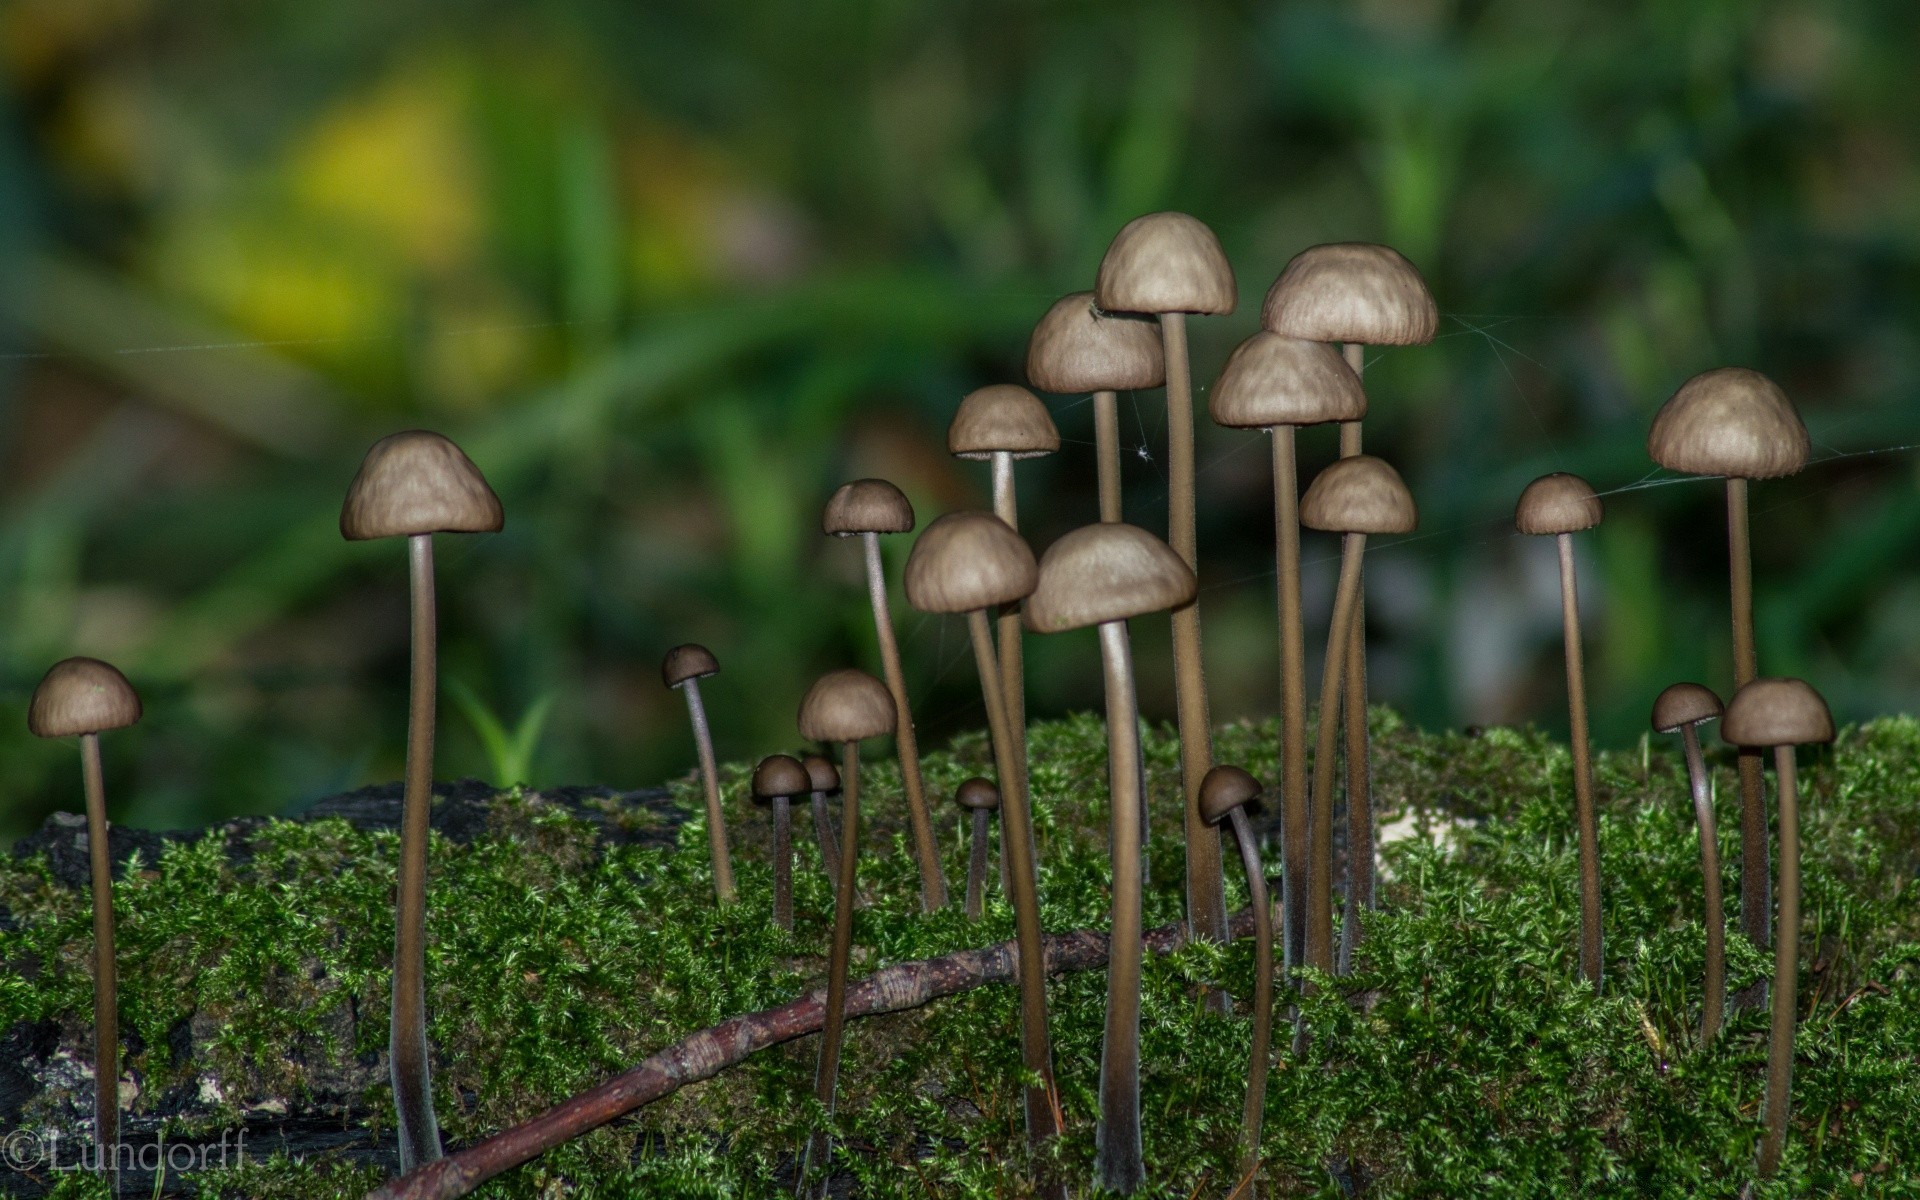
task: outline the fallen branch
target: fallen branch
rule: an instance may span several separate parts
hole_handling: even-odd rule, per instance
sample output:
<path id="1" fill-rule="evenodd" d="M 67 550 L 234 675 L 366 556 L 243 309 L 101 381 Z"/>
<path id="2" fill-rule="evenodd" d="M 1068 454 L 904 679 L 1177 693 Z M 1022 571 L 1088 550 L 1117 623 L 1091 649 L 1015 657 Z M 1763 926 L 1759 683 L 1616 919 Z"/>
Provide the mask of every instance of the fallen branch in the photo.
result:
<path id="1" fill-rule="evenodd" d="M 744 1061 L 755 1052 L 820 1031 L 825 1017 L 824 987 L 781 1006 L 733 1018 L 690 1035 L 652 1055 L 632 1069 L 521 1124 L 395 1180 L 369 1194 L 366 1200 L 450 1200 L 465 1196 L 491 1178 L 569 1140 Z M 849 988 L 846 1001 L 849 1019 L 898 1012 L 990 984 L 1014 982 L 1015 943 L 1011 940 L 991 946 L 883 968 Z M 1045 962 L 1048 975 L 1103 967 L 1108 958 L 1108 936 L 1093 929 L 1046 936 Z M 1148 951 L 1163 954 L 1185 945 L 1184 924 L 1176 922 L 1150 931 L 1142 938 Z M 1230 938 L 1250 936 L 1254 918 L 1248 909 L 1231 918 Z"/>

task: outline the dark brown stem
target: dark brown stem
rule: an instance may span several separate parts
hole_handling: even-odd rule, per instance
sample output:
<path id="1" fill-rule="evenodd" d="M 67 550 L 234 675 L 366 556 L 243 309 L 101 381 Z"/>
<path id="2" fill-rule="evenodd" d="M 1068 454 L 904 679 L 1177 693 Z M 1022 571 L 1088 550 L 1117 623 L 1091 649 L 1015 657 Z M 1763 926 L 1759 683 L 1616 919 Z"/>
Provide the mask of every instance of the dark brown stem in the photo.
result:
<path id="1" fill-rule="evenodd" d="M 1289 973 L 1300 965 L 1305 942 L 1309 848 L 1308 789 L 1306 767 L 1306 668 L 1301 596 L 1296 437 L 1292 425 L 1271 428 L 1274 499 L 1281 692 L 1281 766 L 1283 882 L 1283 964 Z"/>
<path id="2" fill-rule="evenodd" d="M 1362 570 L 1346 652 L 1347 660 L 1343 683 L 1343 722 L 1347 804 L 1347 875 L 1343 921 L 1337 969 L 1341 975 L 1350 972 L 1353 953 L 1361 933 L 1360 911 L 1374 908 L 1374 843 L 1372 826 L 1364 574 Z M 1362 422 L 1354 421 L 1340 424 L 1340 455 L 1344 458 L 1362 453 Z M 1364 377 L 1364 344 L 1343 344 L 1343 354 L 1356 375 Z"/>
<path id="3" fill-rule="evenodd" d="M 1778 797 L 1779 859 L 1778 927 L 1775 942 L 1775 960 L 1765 1108 L 1765 1130 L 1759 1156 L 1759 1174 L 1770 1178 L 1778 1169 L 1788 1131 L 1795 1023 L 1800 896 L 1797 778 L 1794 746 L 1774 747 Z"/>
<path id="4" fill-rule="evenodd" d="M 1125 1195 L 1139 1189 L 1145 1178 L 1140 1119 L 1140 1048 L 1142 891 L 1141 854 L 1143 835 L 1140 823 L 1138 711 L 1131 652 L 1125 621 L 1108 621 L 1099 626 L 1105 682 L 1109 755 L 1112 887 L 1112 939 L 1100 1081 L 1100 1115 L 1096 1130 L 1096 1181 L 1102 1187 Z"/>
<path id="5" fill-rule="evenodd" d="M 838 1069 L 844 1031 L 846 996 L 851 950 L 853 904 L 857 881 L 859 822 L 859 759 L 858 742 L 844 742 L 842 774 L 843 795 L 841 861 L 837 885 L 822 1040 L 816 1075 L 816 1095 L 830 1120 L 834 1112 Z M 824 1167 L 831 1149 L 828 1130 L 820 1129 L 813 1133 L 796 1171 L 796 1194 L 805 1194 L 810 1164 L 817 1161 Z"/>
<path id="6" fill-rule="evenodd" d="M 88 832 L 88 849 L 91 879 L 94 953 L 94 998 L 95 1142 L 103 1169 L 118 1170 L 118 1097 L 117 1000 L 114 917 L 109 836 L 98 734 L 89 733 L 81 736 L 81 751 Z"/>
<path id="7" fill-rule="evenodd" d="M 985 880 L 987 867 L 990 814 L 986 808 L 975 808 L 971 812 L 970 854 L 966 896 L 966 913 L 969 920 L 978 921 L 983 917 Z"/>
<path id="8" fill-rule="evenodd" d="M 1725 991 L 1725 931 L 1716 825 L 1708 777 L 1695 726 L 1686 725 L 1681 730 L 1701 852 L 1704 900 L 1703 918 L 1706 930 L 1706 953 L 1701 1038 L 1702 1047 L 1712 1042 L 1722 1022 Z"/>
<path id="9" fill-rule="evenodd" d="M 1560 565 L 1566 676 L 1569 700 L 1581 895 L 1581 929 L 1580 958 L 1581 976 L 1597 990 L 1603 985 L 1603 955 L 1597 822 L 1593 795 L 1581 633 L 1578 614 L 1576 577 L 1571 535 L 1564 533 L 1557 536 Z"/>
<path id="10" fill-rule="evenodd" d="M 690 722 L 695 738 L 705 800 L 710 858 L 718 903 L 733 903 L 736 894 L 730 859 L 730 845 L 717 780 L 717 769 L 709 721 L 705 712 L 697 678 L 690 678 L 681 685 L 688 709 Z"/>
<path id="11" fill-rule="evenodd" d="M 1001 606 L 997 621 L 997 647 L 1010 729 L 1024 749 L 1026 722 L 1024 691 L 1023 629 L 1020 617 L 1020 604 Z M 1018 512 L 1011 454 L 1002 452 L 993 454 L 991 461 L 993 502 L 995 515 L 1012 529 L 1018 530 Z"/>
<path id="12" fill-rule="evenodd" d="M 862 533 L 869 591 L 886 684 L 894 702 L 896 720 L 895 739 L 913 841 L 921 878 L 921 901 L 923 912 L 945 907 L 948 898 L 923 780 L 913 719 L 906 691 L 901 659 L 892 623 L 888 591 L 876 533 Z"/>
<path id="13" fill-rule="evenodd" d="M 774 922 L 777 927 L 791 932 L 793 925 L 791 803 L 789 797 L 777 796 L 772 798 L 774 821 L 773 863 L 774 869 Z"/>
<path id="14" fill-rule="evenodd" d="M 1741 932 L 1762 949 L 1771 944 L 1772 902 L 1763 762 L 1759 751 L 1741 747 L 1737 761 L 1741 786 Z M 1726 482 L 1734 677 L 1736 690 L 1758 676 L 1753 623 L 1748 488 L 1747 480 L 1729 477 Z M 1732 1000 L 1736 1007 L 1756 1007 L 1766 1003 L 1766 984 L 1763 979 L 1738 993 Z"/>
<path id="15" fill-rule="evenodd" d="M 1096 448 L 1100 519 L 1104 523 L 1122 522 L 1122 501 L 1117 404 L 1117 395 L 1112 389 L 1094 392 L 1092 398 L 1095 417 Z"/>
<path id="16" fill-rule="evenodd" d="M 1365 534 L 1344 534 L 1340 575 L 1330 623 L 1318 709 L 1319 719 L 1313 768 L 1310 818 L 1312 855 L 1308 880 L 1308 912 L 1305 965 L 1328 971 L 1333 969 L 1331 905 L 1332 851 L 1332 809 L 1336 761 L 1337 712 L 1342 692 L 1345 656 L 1339 652 L 1355 619 Z"/>
<path id="17" fill-rule="evenodd" d="M 409 724 L 403 806 L 390 1035 L 391 1076 L 396 1105 L 401 1169 L 405 1172 L 441 1158 L 442 1152 L 431 1090 L 426 1025 L 424 941 L 425 900 L 436 711 L 437 635 L 432 534 L 409 538 L 412 612 L 412 648 Z"/>
<path id="18" fill-rule="evenodd" d="M 815 790 L 811 796 L 811 805 L 814 827 L 822 858 L 823 868 L 828 877 L 837 881 L 839 870 L 839 854 L 827 806 L 826 792 Z"/>
<path id="19" fill-rule="evenodd" d="M 1244 808 L 1234 808 L 1229 815 L 1246 877 L 1251 911 L 1255 920 L 1255 989 L 1253 1001 L 1253 1035 L 1247 1093 L 1243 1110 L 1243 1157 L 1240 1174 L 1250 1182 L 1242 1194 L 1249 1200 L 1257 1200 L 1250 1180 L 1259 1163 L 1262 1119 L 1270 1055 L 1273 1011 L 1273 930 L 1264 869 Z"/>

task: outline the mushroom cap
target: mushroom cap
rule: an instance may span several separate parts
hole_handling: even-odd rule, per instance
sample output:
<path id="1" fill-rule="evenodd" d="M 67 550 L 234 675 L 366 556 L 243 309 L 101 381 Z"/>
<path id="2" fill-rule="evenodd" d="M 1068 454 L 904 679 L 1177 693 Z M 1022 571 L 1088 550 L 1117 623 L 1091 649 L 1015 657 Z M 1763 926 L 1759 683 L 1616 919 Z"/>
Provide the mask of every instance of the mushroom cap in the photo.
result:
<path id="1" fill-rule="evenodd" d="M 1412 496 L 1396 470 L 1382 459 L 1363 454 L 1340 459 L 1321 472 L 1307 488 L 1300 502 L 1300 520 L 1306 527 L 1327 532 L 1371 534 L 1402 534 L 1414 531 L 1419 516 Z"/>
<path id="2" fill-rule="evenodd" d="M 904 568 L 904 588 L 910 604 L 922 612 L 963 613 L 1018 601 L 1033 591 L 1038 579 L 1037 565 L 1029 545 L 1011 527 L 990 512 L 962 511 L 943 515 L 929 524 L 918 536 Z"/>
<path id="3" fill-rule="evenodd" d="M 812 791 L 809 773 L 797 759 L 784 754 L 772 754 L 761 760 L 752 776 L 752 794 L 757 801 L 765 802 L 778 797 L 791 797 Z"/>
<path id="4" fill-rule="evenodd" d="M 817 754 L 808 754 L 801 761 L 808 773 L 810 781 L 810 790 L 825 793 L 838 792 L 841 788 L 841 779 L 838 769 L 830 758 Z"/>
<path id="5" fill-rule="evenodd" d="M 663 681 L 668 688 L 677 688 L 691 680 L 717 674 L 720 669 L 715 656 L 703 645 L 688 643 L 671 648 L 664 656 L 661 669 Z"/>
<path id="6" fill-rule="evenodd" d="M 1419 345 L 1431 342 L 1437 330 L 1437 307 L 1419 271 L 1405 257 L 1387 246 L 1367 243 L 1339 243 L 1314 246 L 1295 255 L 1269 290 L 1262 308 L 1262 326 L 1268 330 L 1308 340 L 1373 345 Z"/>
<path id="7" fill-rule="evenodd" d="M 1096 307 L 1093 292 L 1075 292 L 1057 300 L 1036 325 L 1030 337 L 1026 363 L 1027 378 L 1034 388 L 1055 393 L 1083 393 L 1160 387 L 1165 381 L 1163 343 L 1157 324 L 1134 315 L 1110 315 Z"/>
<path id="8" fill-rule="evenodd" d="M 1603 514 L 1601 502 L 1591 486 L 1581 477 L 1567 473 L 1552 473 L 1534 480 L 1523 491 L 1516 506 L 1515 526 L 1523 534 L 1552 535 L 1582 531 L 1600 525 Z"/>
<path id="9" fill-rule="evenodd" d="M 867 533 L 898 533 L 911 531 L 915 525 L 915 515 L 908 499 L 896 486 L 884 479 L 859 479 L 842 485 L 830 497 L 822 511 L 822 527 L 824 534 L 842 537 Z"/>
<path id="10" fill-rule="evenodd" d="M 437 433 L 413 429 L 388 436 L 371 446 L 348 490 L 340 516 L 340 531 L 348 541 L 449 532 L 498 532 L 504 525 L 503 505 L 478 468 L 454 442 Z"/>
<path id="11" fill-rule="evenodd" d="M 1739 688 L 1727 705 L 1720 728 L 1722 738 L 1732 744 L 1750 747 L 1793 745 L 1832 742 L 1835 734 L 1830 712 L 1822 696 L 1805 681 L 1795 678 L 1758 678 Z"/>
<path id="12" fill-rule="evenodd" d="M 997 810 L 1001 804 L 1000 791 L 993 782 L 981 777 L 971 777 L 961 783 L 954 794 L 954 800 L 960 807 L 971 810 Z"/>
<path id="13" fill-rule="evenodd" d="M 1029 389 L 1011 384 L 996 384 L 977 389 L 964 397 L 948 428 L 948 449 L 953 456 L 970 459 L 986 459 L 997 453 L 1007 453 L 1016 458 L 1030 458 L 1055 453 L 1060 447 L 1060 435 L 1044 404 Z"/>
<path id="14" fill-rule="evenodd" d="M 1797 412 L 1785 393 L 1765 375 L 1747 368 L 1731 367 L 1706 371 L 1685 382 L 1655 414 L 1648 437 L 1648 455 L 1661 466 L 1683 473 L 1766 480 L 1796 473 L 1807 464 L 1811 440 Z"/>
<path id="15" fill-rule="evenodd" d="M 1201 221 L 1182 212 L 1157 212 L 1133 219 L 1118 232 L 1103 256 L 1097 275 L 1095 294 L 1097 304 L 1105 312 L 1227 314 L 1235 309 L 1238 297 L 1234 274 L 1215 233 Z"/>
<path id="16" fill-rule="evenodd" d="M 1040 560 L 1038 585 L 1024 604 L 1024 620 L 1028 629 L 1043 633 L 1059 632 L 1181 607 L 1193 600 L 1197 587 L 1194 573 L 1167 543 L 1138 526 L 1121 523 L 1100 523 L 1073 530 L 1050 545 Z"/>
<path id="17" fill-rule="evenodd" d="M 854 742 L 893 733 L 896 727 L 896 713 L 891 695 L 881 681 L 861 670 L 848 668 L 832 671 L 818 678 L 805 694 L 798 709 L 797 722 L 800 735 L 809 740 L 825 742 Z"/>
<path id="18" fill-rule="evenodd" d="M 111 664 L 89 657 L 71 657 L 52 666 L 32 693 L 28 714 L 28 728 L 32 734 L 45 738 L 80 736 L 130 726 L 142 717 L 141 701 L 125 676 Z"/>
<path id="19" fill-rule="evenodd" d="M 1257 807 L 1264 788 L 1256 778 L 1240 767 L 1222 763 L 1210 769 L 1203 778 L 1197 799 L 1197 808 L 1203 820 L 1210 824 L 1219 824 L 1234 809 L 1250 805 Z"/>
<path id="20" fill-rule="evenodd" d="M 1714 692 L 1702 685 L 1690 682 L 1679 682 L 1669 686 L 1657 696 L 1652 710 L 1651 723 L 1654 730 L 1663 733 L 1674 733 L 1684 727 L 1719 718 L 1724 710 L 1721 701 Z"/>
<path id="21" fill-rule="evenodd" d="M 1333 345 L 1262 331 L 1245 340 L 1234 350 L 1213 387 L 1208 404 L 1213 421 L 1223 426 L 1238 428 L 1269 428 L 1281 425 L 1299 426 L 1361 420 L 1367 412 L 1367 397 L 1360 380 Z"/>

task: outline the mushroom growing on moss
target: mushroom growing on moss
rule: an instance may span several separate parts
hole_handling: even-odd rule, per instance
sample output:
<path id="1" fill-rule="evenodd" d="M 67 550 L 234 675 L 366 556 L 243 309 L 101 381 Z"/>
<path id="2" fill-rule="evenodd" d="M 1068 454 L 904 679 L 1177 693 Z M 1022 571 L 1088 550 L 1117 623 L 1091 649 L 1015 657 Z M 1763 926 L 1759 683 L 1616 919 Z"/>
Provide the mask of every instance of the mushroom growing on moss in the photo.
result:
<path id="1" fill-rule="evenodd" d="M 988 842 L 993 814 L 999 809 L 1001 802 L 999 790 L 990 780 L 973 776 L 960 784 L 954 795 L 955 803 L 970 816 L 970 852 L 966 891 L 965 910 L 969 919 L 977 921 L 983 916 Z"/>
<path id="2" fill-rule="evenodd" d="M 1704 905 L 1703 918 L 1706 934 L 1701 1046 L 1710 1044 L 1722 1022 L 1725 978 L 1724 919 L 1716 825 L 1710 786 L 1697 732 L 1699 724 L 1720 718 L 1724 708 L 1714 692 L 1697 683 L 1681 682 L 1664 689 L 1655 700 L 1651 721 L 1655 732 L 1681 733 L 1702 859 Z"/>
<path id="3" fill-rule="evenodd" d="M 810 804 L 815 832 L 821 855 L 823 870 L 830 880 L 838 880 L 839 857 L 837 844 L 827 806 L 827 797 L 841 791 L 839 772 L 830 759 L 818 754 L 807 754 L 801 761 L 810 777 Z"/>
<path id="4" fill-rule="evenodd" d="M 1202 787 L 1201 814 L 1212 824 L 1230 822 L 1240 854 L 1256 929 L 1254 1025 L 1247 1091 L 1243 1111 L 1243 1154 L 1240 1174 L 1246 1185 L 1245 1200 L 1256 1200 L 1251 1180 L 1258 1166 L 1262 1119 L 1271 1042 L 1272 1013 L 1273 937 L 1270 906 L 1263 867 L 1246 810 L 1258 808 L 1262 789 L 1258 781 L 1240 767 L 1221 764 L 1212 769 Z"/>
<path id="5" fill-rule="evenodd" d="M 1026 369 L 1029 382 L 1035 389 L 1058 394 L 1091 394 L 1094 411 L 1100 520 L 1117 523 L 1123 519 L 1117 403 L 1117 391 L 1161 387 L 1165 381 L 1164 357 L 1157 325 L 1133 316 L 1103 313 L 1096 305 L 1093 292 L 1075 292 L 1059 299 L 1033 328 L 1028 347 Z"/>
<path id="6" fill-rule="evenodd" d="M 812 785 L 807 772 L 800 762 L 788 755 L 776 754 L 764 758 L 757 766 L 751 781 L 751 791 L 756 802 L 771 807 L 774 820 L 772 859 L 774 874 L 773 920 L 776 926 L 789 932 L 793 927 L 791 810 L 791 799 L 808 791 Z"/>
<path id="7" fill-rule="evenodd" d="M 717 780 L 717 770 L 710 727 L 699 687 L 699 679 L 718 674 L 718 661 L 706 647 L 696 644 L 684 644 L 673 648 L 664 656 L 661 669 L 664 685 L 683 692 L 695 741 L 704 794 L 710 857 L 717 899 L 721 903 L 732 903 L 735 892 L 730 857 L 730 848 Z"/>

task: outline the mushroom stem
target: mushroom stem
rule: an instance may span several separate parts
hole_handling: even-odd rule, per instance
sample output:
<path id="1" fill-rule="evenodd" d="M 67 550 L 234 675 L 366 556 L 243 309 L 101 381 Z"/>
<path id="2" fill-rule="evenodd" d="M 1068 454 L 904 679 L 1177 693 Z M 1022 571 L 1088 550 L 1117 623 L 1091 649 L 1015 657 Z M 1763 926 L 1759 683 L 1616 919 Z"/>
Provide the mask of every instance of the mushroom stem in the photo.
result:
<path id="1" fill-rule="evenodd" d="M 1261 1128 L 1271 1043 L 1273 996 L 1273 931 L 1265 875 L 1253 833 L 1243 808 L 1235 808 L 1228 813 L 1242 861 L 1255 922 L 1255 989 L 1253 1003 L 1254 1026 L 1247 1092 L 1243 1112 L 1244 1153 L 1240 1176 L 1250 1180 L 1259 1163 Z M 1250 1182 L 1244 1196 L 1255 1200 Z"/>
<path id="2" fill-rule="evenodd" d="M 971 815 L 970 856 L 965 905 L 968 920 L 978 921 L 982 918 L 984 907 L 984 889 L 987 866 L 990 815 L 986 809 L 973 809 Z"/>
<path id="3" fill-rule="evenodd" d="M 1306 764 L 1306 674 L 1300 574 L 1300 540 L 1295 428 L 1287 424 L 1271 428 L 1272 450 L 1282 706 L 1281 776 L 1283 856 L 1284 860 L 1283 965 L 1289 973 L 1300 965 L 1305 938 L 1309 824 Z"/>
<path id="4" fill-rule="evenodd" d="M 95 1093 L 95 1136 L 97 1151 L 104 1156 L 101 1169 L 118 1170 L 118 1093 L 117 996 L 111 864 L 103 778 L 98 735 L 90 733 L 81 736 L 83 782 L 87 814 L 92 900 L 94 953 Z"/>
<path id="5" fill-rule="evenodd" d="M 772 799 L 774 814 L 773 864 L 774 868 L 774 923 L 780 928 L 789 931 L 793 929 L 791 806 L 789 797 L 777 796 Z"/>
<path id="6" fill-rule="evenodd" d="M 857 877 L 859 778 L 859 743 L 850 741 L 843 744 L 841 849 L 829 963 L 828 990 L 816 1079 L 816 1095 L 830 1120 L 834 1112 L 836 1085 L 845 1021 L 845 1004 L 851 949 L 853 903 Z M 824 1167 L 830 1150 L 830 1136 L 825 1128 L 813 1133 L 796 1175 L 796 1195 L 804 1194 L 810 1164 L 817 1159 Z"/>
<path id="7" fill-rule="evenodd" d="M 398 885 L 398 911 L 392 989 L 390 1040 L 391 1076 L 396 1108 L 401 1169 L 404 1174 L 443 1156 L 432 1098 L 426 1025 L 424 941 L 425 898 L 436 710 L 437 632 L 432 534 L 420 534 L 409 537 L 412 611 L 410 702 Z"/>
<path id="8" fill-rule="evenodd" d="M 1593 794 L 1582 649 L 1573 550 L 1570 533 L 1557 534 L 1560 567 L 1566 675 L 1569 699 L 1581 895 L 1581 936 L 1580 957 L 1582 978 L 1598 990 L 1603 984 L 1603 963 L 1598 840 Z"/>
<path id="9" fill-rule="evenodd" d="M 1348 640 L 1344 687 L 1344 746 L 1348 805 L 1347 836 L 1347 882 L 1338 969 L 1342 975 L 1350 971 L 1353 952 L 1361 933 L 1360 910 L 1374 908 L 1374 842 L 1372 830 L 1367 670 L 1366 672 L 1364 574 L 1356 590 L 1355 609 Z M 1362 422 L 1354 421 L 1340 424 L 1340 452 L 1342 458 L 1362 454 Z M 1358 343 L 1343 344 L 1343 355 L 1356 376 L 1364 378 L 1365 346 Z"/>
<path id="10" fill-rule="evenodd" d="M 1142 944 L 1142 894 L 1138 714 L 1133 668 L 1126 622 L 1110 621 L 1099 624 L 1106 692 L 1111 806 L 1112 908 L 1107 1007 L 1101 1064 L 1100 1115 L 1096 1131 L 1096 1179 L 1100 1187 L 1125 1194 L 1135 1191 L 1144 1181 L 1140 1109 L 1140 1031 Z"/>
<path id="11" fill-rule="evenodd" d="M 1771 884 L 1763 764 L 1760 752 L 1742 747 L 1737 758 L 1741 787 L 1741 930 L 1756 945 L 1765 949 L 1771 942 Z M 1754 639 L 1749 524 L 1748 482 L 1744 478 L 1727 477 L 1726 484 L 1734 674 L 1736 690 L 1757 677 L 1757 662 Z M 1766 1002 L 1766 983 L 1762 980 L 1738 993 L 1733 1001 L 1739 1007 L 1754 1007 Z"/>
<path id="12" fill-rule="evenodd" d="M 1345 656 L 1341 653 L 1358 608 L 1361 566 L 1367 535 L 1350 532 L 1343 535 L 1343 553 L 1323 667 L 1316 746 L 1312 778 L 1311 817 L 1312 860 L 1310 870 L 1305 965 L 1331 972 L 1333 966 L 1331 903 L 1332 847 L 1332 806 L 1336 756 L 1337 708 L 1342 693 Z"/>
<path id="13" fill-rule="evenodd" d="M 710 855 L 717 899 L 721 903 L 731 903 L 735 898 L 735 886 L 731 869 L 729 841 L 717 781 L 717 770 L 709 721 L 705 712 L 697 678 L 689 678 L 680 686 L 684 694 L 695 739 L 705 799 Z"/>
<path id="14" fill-rule="evenodd" d="M 810 796 L 814 827 L 821 854 L 824 872 L 831 878 L 837 881 L 839 870 L 839 855 L 830 818 L 828 814 L 826 792 L 815 789 Z"/>
<path id="15" fill-rule="evenodd" d="M 1721 1025 L 1724 1002 L 1724 920 L 1716 826 L 1708 778 L 1695 725 L 1685 725 L 1681 730 L 1701 851 L 1704 891 L 1704 919 L 1706 931 L 1705 993 L 1702 1008 L 1701 1043 L 1703 1047 L 1711 1043 Z"/>
<path id="16" fill-rule="evenodd" d="M 1026 722 L 1024 695 L 1023 630 L 1019 612 L 1019 605 L 1002 605 L 997 620 L 997 646 L 1010 733 L 1015 741 L 1021 761 L 1025 760 Z M 1017 503 L 1010 452 L 997 452 L 992 455 L 991 466 L 994 514 L 1011 529 L 1019 530 Z"/>
<path id="17" fill-rule="evenodd" d="M 924 912 L 943 908 L 947 902 L 947 887 L 933 833 L 914 728 L 895 634 L 877 532 L 861 533 L 870 596 L 886 685 L 893 698 L 896 714 L 895 740 L 913 839 L 921 877 L 921 904 Z"/>
<path id="18" fill-rule="evenodd" d="M 1779 897 L 1765 1111 L 1765 1130 L 1759 1156 L 1759 1174 L 1770 1178 L 1780 1165 L 1788 1124 L 1795 1019 L 1800 895 L 1796 749 L 1791 744 L 1774 747 L 1778 797 L 1779 865 Z"/>
<path id="19" fill-rule="evenodd" d="M 1093 392 L 1092 401 L 1094 406 L 1100 521 L 1110 523 L 1122 521 L 1122 502 L 1117 404 L 1117 393 L 1111 389 Z"/>

